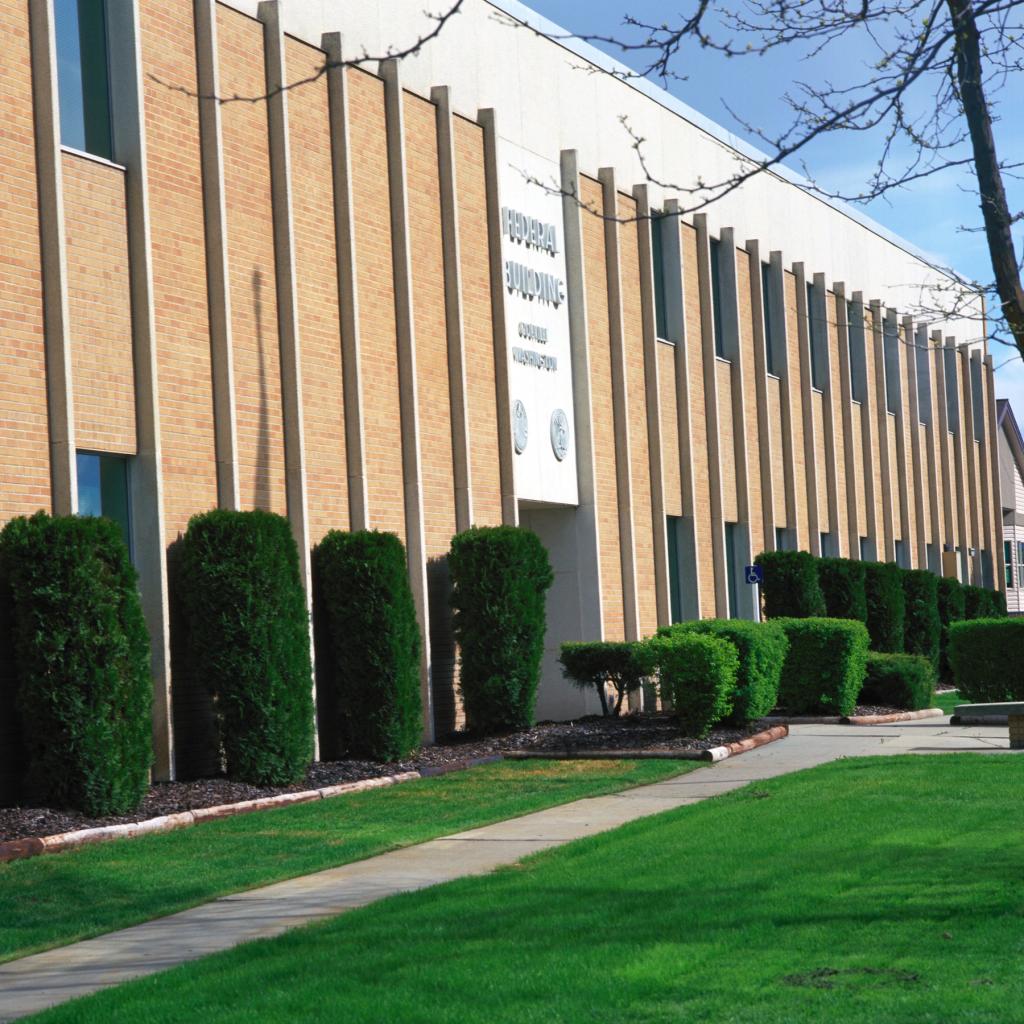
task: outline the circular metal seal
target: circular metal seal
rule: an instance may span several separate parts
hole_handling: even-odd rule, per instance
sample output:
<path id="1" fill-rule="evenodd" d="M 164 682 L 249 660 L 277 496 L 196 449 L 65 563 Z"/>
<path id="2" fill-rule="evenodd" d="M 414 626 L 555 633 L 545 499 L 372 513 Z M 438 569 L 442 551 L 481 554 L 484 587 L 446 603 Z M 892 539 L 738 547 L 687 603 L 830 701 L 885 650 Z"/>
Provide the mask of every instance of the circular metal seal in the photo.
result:
<path id="1" fill-rule="evenodd" d="M 512 404 L 512 420 L 514 447 L 517 454 L 522 453 L 527 446 L 529 434 L 528 419 L 525 407 L 521 400 L 516 399 Z"/>
<path id="2" fill-rule="evenodd" d="M 567 417 L 563 409 L 557 409 L 552 413 L 550 425 L 550 432 L 552 448 L 557 461 L 563 461 L 569 448 L 569 426 Z"/>

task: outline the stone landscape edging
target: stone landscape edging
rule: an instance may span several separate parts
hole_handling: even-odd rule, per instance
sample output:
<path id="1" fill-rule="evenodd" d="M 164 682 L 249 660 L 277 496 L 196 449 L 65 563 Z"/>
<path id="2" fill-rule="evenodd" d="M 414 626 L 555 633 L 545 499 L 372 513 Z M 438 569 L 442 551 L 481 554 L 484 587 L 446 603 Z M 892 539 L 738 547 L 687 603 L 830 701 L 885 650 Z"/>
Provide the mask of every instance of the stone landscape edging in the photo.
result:
<path id="1" fill-rule="evenodd" d="M 0 842 L 0 864 L 48 853 L 62 852 L 89 844 L 166 832 L 188 827 L 202 822 L 344 795 L 450 773 L 502 760 L 504 755 L 498 754 L 444 765 L 324 787 L 162 815 L 147 820 L 70 831 L 43 837 L 33 837 Z"/>
<path id="2" fill-rule="evenodd" d="M 604 750 L 518 750 L 505 752 L 505 758 L 515 760 L 539 759 L 560 760 L 697 760 L 715 763 L 785 737 L 789 730 L 787 724 L 782 723 L 742 740 L 703 750 L 672 751 L 662 750 L 655 751 L 622 749 Z"/>

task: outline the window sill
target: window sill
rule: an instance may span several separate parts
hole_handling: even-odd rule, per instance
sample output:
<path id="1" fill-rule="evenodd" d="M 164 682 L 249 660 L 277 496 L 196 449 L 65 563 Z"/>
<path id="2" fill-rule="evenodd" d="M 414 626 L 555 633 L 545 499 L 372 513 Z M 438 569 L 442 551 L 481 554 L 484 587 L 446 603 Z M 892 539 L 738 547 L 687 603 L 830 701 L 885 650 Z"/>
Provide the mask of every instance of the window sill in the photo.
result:
<path id="1" fill-rule="evenodd" d="M 720 355 L 716 353 L 715 358 L 716 362 L 731 366 L 733 361 L 727 357 Z"/>
<path id="2" fill-rule="evenodd" d="M 768 379 L 773 379 L 781 382 L 782 379 L 780 375 L 769 370 L 765 372 Z"/>
<path id="3" fill-rule="evenodd" d="M 123 172 L 126 170 L 125 166 L 114 162 L 106 158 L 62 144 L 60 147 L 61 152 L 88 160 Z"/>

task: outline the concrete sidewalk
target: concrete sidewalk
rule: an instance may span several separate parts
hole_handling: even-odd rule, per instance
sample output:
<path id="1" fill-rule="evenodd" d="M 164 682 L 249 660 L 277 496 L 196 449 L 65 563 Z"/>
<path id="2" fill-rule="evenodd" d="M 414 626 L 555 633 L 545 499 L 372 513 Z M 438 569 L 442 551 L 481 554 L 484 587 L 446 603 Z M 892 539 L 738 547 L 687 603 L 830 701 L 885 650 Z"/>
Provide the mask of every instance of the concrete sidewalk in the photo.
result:
<path id="1" fill-rule="evenodd" d="M 872 727 L 814 725 L 794 726 L 788 738 L 675 778 L 608 796 L 584 799 L 339 867 L 229 896 L 181 913 L 0 965 L 0 1021 L 10 1021 L 65 1001 L 253 940 L 271 937 L 297 926 L 330 917 L 396 893 L 420 889 L 462 877 L 483 874 L 535 852 L 615 828 L 630 821 L 724 793 L 751 782 L 800 770 L 846 756 L 969 751 L 989 753 L 1008 752 L 1007 726 L 949 727 L 947 717 Z"/>

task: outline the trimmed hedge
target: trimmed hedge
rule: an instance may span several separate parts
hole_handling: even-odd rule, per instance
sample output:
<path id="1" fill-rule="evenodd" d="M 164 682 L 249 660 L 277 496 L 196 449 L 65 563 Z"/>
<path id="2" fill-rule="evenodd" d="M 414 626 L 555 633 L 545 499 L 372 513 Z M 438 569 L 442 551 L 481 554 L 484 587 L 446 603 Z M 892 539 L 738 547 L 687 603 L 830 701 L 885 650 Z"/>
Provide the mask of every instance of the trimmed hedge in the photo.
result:
<path id="1" fill-rule="evenodd" d="M 178 580 L 186 634 L 181 645 L 191 673 L 205 679 L 214 700 L 219 737 L 229 777 L 258 785 L 286 785 L 302 780 L 313 755 L 312 675 L 306 601 L 301 583 L 297 548 L 287 518 L 267 512 L 218 509 L 192 517 L 182 542 Z"/>
<path id="2" fill-rule="evenodd" d="M 759 623 L 735 619 L 714 619 L 680 623 L 658 629 L 660 636 L 676 636 L 697 633 L 711 634 L 729 640 L 736 648 L 739 658 L 736 686 L 733 696 L 730 721 L 744 724 L 755 721 L 770 713 L 777 703 L 781 676 L 789 644 L 785 632 L 776 621 Z"/>
<path id="3" fill-rule="evenodd" d="M 949 628 L 949 658 L 956 687 L 966 702 L 982 703 L 1024 700 L 1024 659 L 1020 656 L 1024 648 L 1024 618 L 997 618 L 952 623 Z"/>
<path id="4" fill-rule="evenodd" d="M 385 762 L 403 759 L 420 746 L 423 726 L 420 687 L 421 641 L 404 548 L 395 534 L 372 531 L 343 532 L 332 529 L 313 551 L 318 651 L 318 673 L 323 676 L 319 693 L 321 728 L 326 735 L 335 734 L 348 755 Z"/>
<path id="5" fill-rule="evenodd" d="M 22 797 L 50 806 L 67 807 L 95 816 L 129 813 L 138 805 L 148 788 L 152 752 L 150 644 L 137 589 L 137 579 L 119 528 L 112 520 L 86 517 L 53 517 L 41 512 L 31 517 L 11 520 L 0 535 L 0 588 L 7 596 L 10 633 L 19 739 L 28 760 Z"/>
<path id="6" fill-rule="evenodd" d="M 964 620 L 984 619 L 1006 617 L 1005 595 L 1000 591 L 966 584 L 963 588 L 965 600 Z"/>
<path id="7" fill-rule="evenodd" d="M 863 622 L 867 620 L 867 603 L 865 585 L 865 570 L 863 562 L 841 558 L 822 558 L 817 561 L 819 584 L 825 600 L 825 614 L 830 618 L 854 619 Z"/>
<path id="8" fill-rule="evenodd" d="M 867 628 L 861 623 L 850 620 L 818 618 L 786 618 L 779 621 L 789 640 L 789 648 L 783 670 L 779 696 L 779 705 L 792 715 L 814 714 L 849 715 L 854 709 L 865 677 L 869 638 Z"/>
<path id="9" fill-rule="evenodd" d="M 901 653 L 904 647 L 905 601 L 902 580 L 903 571 L 893 563 L 864 563 L 867 612 L 865 621 L 871 640 L 871 649 L 886 653 Z"/>
<path id="10" fill-rule="evenodd" d="M 760 553 L 754 561 L 763 569 L 764 581 L 762 586 L 765 614 L 768 618 L 823 616 L 825 612 L 825 601 L 819 583 L 816 559 L 805 551 L 775 551 Z"/>
<path id="11" fill-rule="evenodd" d="M 940 644 L 939 677 L 943 682 L 950 682 L 953 676 L 951 667 L 948 659 L 949 627 L 951 623 L 963 620 L 965 615 L 965 599 L 962 586 L 955 577 L 940 577 L 937 584 L 937 606 L 940 623 Z"/>
<path id="12" fill-rule="evenodd" d="M 700 738 L 706 736 L 713 726 L 730 715 L 740 661 L 736 647 L 730 641 L 718 636 L 690 631 L 685 631 L 668 636 L 655 636 L 644 642 L 648 673 L 657 674 L 662 699 L 670 701 L 684 736 Z"/>
<path id="13" fill-rule="evenodd" d="M 480 733 L 498 732 L 528 727 L 532 722 L 546 627 L 546 593 L 554 580 L 547 553 L 538 536 L 520 526 L 473 527 L 453 538 L 448 564 L 452 583 L 453 631 L 460 650 L 460 686 L 469 730 Z"/>
<path id="14" fill-rule="evenodd" d="M 938 584 L 939 578 L 928 570 L 903 570 L 902 579 L 905 603 L 904 650 L 907 654 L 920 655 L 927 658 L 933 669 L 938 669 L 942 626 L 939 610 Z"/>
<path id="15" fill-rule="evenodd" d="M 571 642 L 562 644 L 560 658 L 564 677 L 579 689 L 594 689 L 598 695 L 604 716 L 618 716 L 625 695 L 639 690 L 645 679 L 646 665 L 640 645 L 634 642 Z M 607 686 L 611 686 L 615 694 L 614 701 L 609 702 Z"/>
<path id="16" fill-rule="evenodd" d="M 918 654 L 889 654 L 870 652 L 867 658 L 867 673 L 859 701 L 864 704 L 913 710 L 920 710 L 934 706 L 936 676 L 933 664 L 929 659 Z"/>

